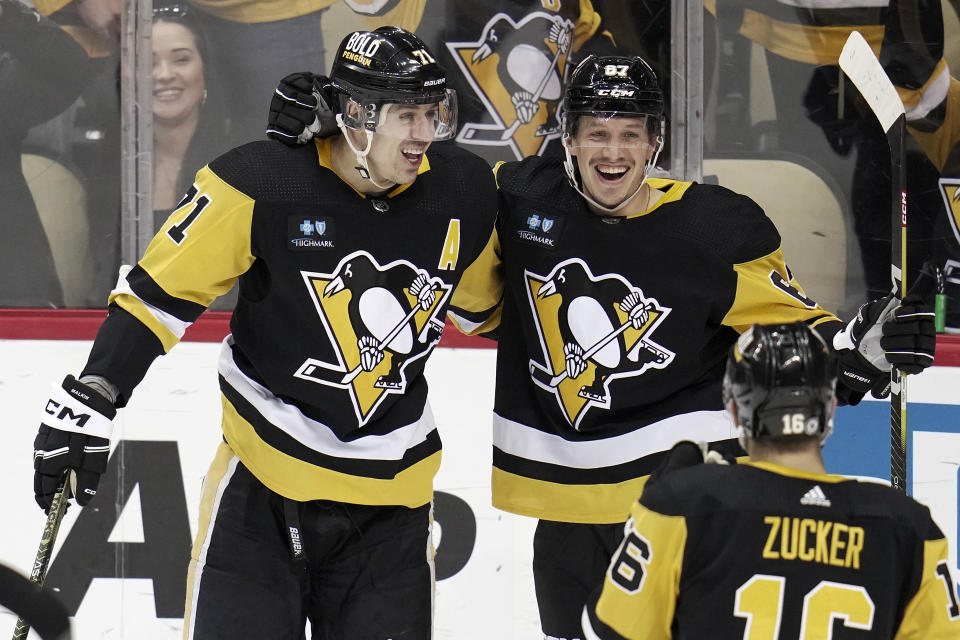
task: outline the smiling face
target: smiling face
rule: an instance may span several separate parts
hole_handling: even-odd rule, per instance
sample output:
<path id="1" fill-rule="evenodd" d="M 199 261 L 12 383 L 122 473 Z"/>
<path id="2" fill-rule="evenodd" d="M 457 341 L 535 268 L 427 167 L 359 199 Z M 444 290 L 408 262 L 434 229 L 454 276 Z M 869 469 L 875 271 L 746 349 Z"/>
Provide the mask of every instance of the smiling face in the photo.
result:
<path id="1" fill-rule="evenodd" d="M 425 152 L 434 138 L 438 108 L 436 104 L 417 105 L 395 104 L 386 104 L 381 107 L 381 114 L 367 159 L 372 176 L 380 184 L 391 182 L 397 184 L 405 184 L 413 182 L 416 178 Z"/>
<path id="2" fill-rule="evenodd" d="M 156 22 L 153 26 L 152 35 L 153 57 L 153 108 L 155 120 L 161 123 L 175 125 L 198 113 L 203 99 L 205 87 L 203 64 L 194 35 L 186 26 L 172 22 Z"/>
<path id="3" fill-rule="evenodd" d="M 607 207 L 615 207 L 635 193 L 643 181 L 646 165 L 654 153 L 655 148 L 648 133 L 646 117 L 625 117 L 599 118 L 584 115 L 580 116 L 575 134 L 568 141 L 570 153 L 576 157 L 584 191 L 599 203 Z"/>

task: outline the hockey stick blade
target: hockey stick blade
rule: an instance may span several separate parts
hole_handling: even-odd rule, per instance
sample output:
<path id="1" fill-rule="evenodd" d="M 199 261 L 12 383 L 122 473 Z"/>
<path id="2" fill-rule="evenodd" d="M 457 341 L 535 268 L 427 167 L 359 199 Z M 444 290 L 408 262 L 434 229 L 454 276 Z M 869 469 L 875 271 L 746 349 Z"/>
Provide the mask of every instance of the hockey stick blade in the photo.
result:
<path id="1" fill-rule="evenodd" d="M 853 31 L 848 38 L 839 57 L 839 64 L 842 70 L 858 89 L 878 119 L 885 132 L 889 131 L 898 118 L 905 113 L 903 103 L 868 43 L 858 31 Z"/>
<path id="2" fill-rule="evenodd" d="M 53 498 L 43 530 L 39 547 L 30 574 L 30 581 L 39 586 L 43 585 L 53 548 L 63 516 L 69 505 L 68 498 L 69 494 L 68 487 L 69 469 L 61 478 Z M 24 640 L 28 637 L 30 625 L 24 617 L 19 617 L 13 635 L 13 640 Z"/>

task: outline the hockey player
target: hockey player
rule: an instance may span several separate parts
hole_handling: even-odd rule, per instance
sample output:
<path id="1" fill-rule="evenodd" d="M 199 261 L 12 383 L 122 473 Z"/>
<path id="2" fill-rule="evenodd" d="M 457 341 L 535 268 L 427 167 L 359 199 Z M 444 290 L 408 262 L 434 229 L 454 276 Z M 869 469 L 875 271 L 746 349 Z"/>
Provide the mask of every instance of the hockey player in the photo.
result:
<path id="1" fill-rule="evenodd" d="M 533 569 L 542 629 L 546 638 L 580 639 L 579 613 L 592 588 L 599 583 L 622 534 L 631 504 L 672 445 L 683 439 L 706 441 L 719 452 L 740 452 L 731 423 L 722 409 L 720 386 L 727 350 L 754 323 L 803 321 L 818 328 L 842 354 L 842 400 L 856 403 L 867 390 L 885 391 L 891 362 L 913 374 L 932 364 L 935 341 L 932 313 L 913 297 L 897 308 L 890 297 L 866 304 L 848 327 L 807 297 L 786 268 L 776 228 L 754 201 L 718 186 L 648 177 L 665 138 L 663 97 L 653 70 L 636 56 L 590 56 L 577 67 L 564 91 L 564 158 L 533 157 L 495 167 L 500 194 L 496 245 L 486 248 L 491 271 L 472 270 L 460 288 L 473 293 L 450 311 L 459 328 L 474 333 L 495 331 L 499 340 L 494 414 L 492 491 L 494 507 L 539 519 L 535 535 Z"/>
<path id="2" fill-rule="evenodd" d="M 588 53 L 613 53 L 626 42 L 635 41 L 639 35 L 635 25 L 646 25 L 642 31 L 645 45 L 655 39 L 662 50 L 668 50 L 663 7 L 621 0 L 582 0 L 570 2 L 531 0 L 499 0 L 484 3 L 446 0 L 353 0 L 333 5 L 321 16 L 323 39 L 333 41 L 346 29 L 371 29 L 384 24 L 400 26 L 417 33 L 436 53 L 438 62 L 448 70 L 448 84 L 455 88 L 459 99 L 457 144 L 490 161 L 521 159 L 528 155 L 560 152 L 560 129 L 558 115 L 563 80 Z M 305 102 L 312 103 L 310 80 L 303 73 L 288 78 L 283 92 L 292 97 L 301 94 Z M 306 47 L 315 46 L 313 40 L 302 43 Z"/>
<path id="3" fill-rule="evenodd" d="M 239 279 L 240 295 L 219 360 L 224 439 L 205 479 L 198 532 L 190 563 L 184 629 L 185 638 L 302 638 L 309 619 L 314 638 L 420 640 L 431 638 L 433 581 L 430 519 L 433 477 L 440 463 L 441 442 L 427 403 L 423 366 L 439 338 L 445 312 L 457 283 L 492 235 L 497 196 L 494 180 L 483 160 L 456 148 L 431 145 L 455 131 L 455 94 L 446 88 L 446 76 L 420 38 L 401 29 L 388 27 L 349 34 L 342 42 L 331 71 L 338 98 L 339 134 L 295 149 L 268 140 L 234 148 L 199 171 L 195 183 L 132 270 L 121 278 L 110 298 L 110 310 L 81 373 L 54 386 L 36 441 L 36 500 L 47 509 L 59 478 L 69 469 L 73 495 L 82 506 L 90 502 L 106 466 L 113 416 L 127 401 L 155 358 L 170 350 L 209 303 Z"/>
<path id="4" fill-rule="evenodd" d="M 890 487 L 827 474 L 820 451 L 833 426 L 835 367 L 824 339 L 802 322 L 783 325 L 756 326 L 742 334 L 729 357 L 723 382 L 725 403 L 737 424 L 750 461 L 739 465 L 701 464 L 657 473 L 632 508 L 630 521 L 603 583 L 582 612 L 586 640 L 646 640 L 720 638 L 867 638 L 875 640 L 943 639 L 960 637 L 960 609 L 948 565 L 948 543 L 924 506 Z M 676 445 L 667 464 L 681 466 L 702 461 L 701 449 L 690 441 Z"/>

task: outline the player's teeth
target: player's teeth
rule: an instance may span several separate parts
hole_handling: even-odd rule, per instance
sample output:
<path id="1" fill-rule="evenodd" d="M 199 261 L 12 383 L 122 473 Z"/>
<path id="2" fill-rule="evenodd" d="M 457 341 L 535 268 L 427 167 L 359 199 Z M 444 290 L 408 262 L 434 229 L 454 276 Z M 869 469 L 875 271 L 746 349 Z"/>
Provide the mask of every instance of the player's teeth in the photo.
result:
<path id="1" fill-rule="evenodd" d="M 613 175 L 618 175 L 626 172 L 627 169 L 625 167 L 611 168 L 604 168 L 598 167 L 598 171 L 602 173 Z"/>

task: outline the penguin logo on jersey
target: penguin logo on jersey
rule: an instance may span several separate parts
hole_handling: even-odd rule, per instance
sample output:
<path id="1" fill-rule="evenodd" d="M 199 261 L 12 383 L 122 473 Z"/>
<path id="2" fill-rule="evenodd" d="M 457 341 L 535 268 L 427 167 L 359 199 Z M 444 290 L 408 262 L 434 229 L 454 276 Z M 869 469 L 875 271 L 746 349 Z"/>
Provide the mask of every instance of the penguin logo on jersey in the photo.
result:
<path id="1" fill-rule="evenodd" d="M 944 203 L 953 231 L 958 242 L 960 242 L 960 179 L 952 178 L 940 178 L 939 184 Z"/>
<path id="2" fill-rule="evenodd" d="M 358 251 L 344 258 L 332 273 L 301 272 L 337 357 L 337 362 L 331 363 L 308 357 L 294 374 L 295 377 L 348 390 L 360 425 L 364 425 L 387 394 L 404 393 L 406 386 L 404 370 L 409 363 L 426 356 L 439 340 L 444 326 L 441 312 L 453 287 L 407 261 L 396 261 L 382 266 L 368 252 Z"/>
<path id="3" fill-rule="evenodd" d="M 530 370 L 533 381 L 544 390 L 554 394 L 569 423 L 577 429 L 590 407 L 610 408 L 611 403 L 610 381 L 640 375 L 650 369 L 664 369 L 673 361 L 675 354 L 650 339 L 651 335 L 672 311 L 616 273 L 595 277 L 583 261 L 575 258 L 559 263 L 546 277 L 525 271 L 529 304 L 537 322 L 545 364 L 530 360 Z"/>
<path id="4" fill-rule="evenodd" d="M 457 137 L 458 142 L 468 145 L 505 146 L 511 149 L 518 160 L 530 155 L 541 154 L 549 141 L 560 137 L 560 129 L 556 111 L 562 92 L 562 85 L 575 23 L 562 17 L 543 12 L 533 12 L 517 22 L 504 13 L 497 13 L 487 22 L 478 41 L 446 43 L 454 59 L 476 94 L 483 102 L 494 123 L 466 122 Z"/>

